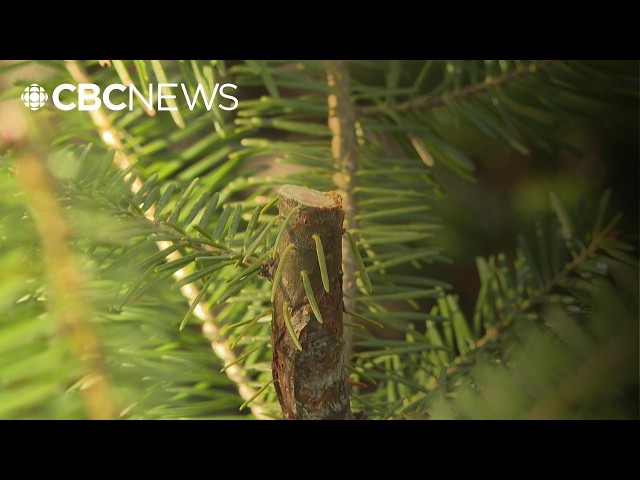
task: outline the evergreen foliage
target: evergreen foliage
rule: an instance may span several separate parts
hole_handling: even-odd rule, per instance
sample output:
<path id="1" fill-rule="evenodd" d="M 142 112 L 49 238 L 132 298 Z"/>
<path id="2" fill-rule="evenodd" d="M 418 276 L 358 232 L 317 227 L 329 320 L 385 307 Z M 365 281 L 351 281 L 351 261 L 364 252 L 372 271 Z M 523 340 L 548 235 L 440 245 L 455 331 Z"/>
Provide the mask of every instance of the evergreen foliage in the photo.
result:
<path id="1" fill-rule="evenodd" d="M 477 257 L 478 292 L 474 309 L 461 306 L 455 285 L 431 276 L 434 265 L 444 268 L 452 261 L 437 234 L 450 219 L 434 214 L 434 205 L 448 200 L 441 179 L 444 169 L 464 182 L 475 182 L 476 161 L 454 132 L 464 132 L 523 155 L 578 149 L 566 136 L 567 122 L 579 117 L 607 124 L 602 108 L 638 108 L 638 70 L 636 62 L 536 61 L 307 61 L 38 61 L 48 74 L 40 83 L 48 92 L 61 83 L 135 83 L 145 95 L 148 82 L 184 82 L 192 95 L 197 86 L 228 82 L 238 85 L 239 107 L 234 112 L 200 108 L 163 112 L 133 111 L 48 112 L 30 123 L 28 137 L 5 147 L 0 172 L 0 418 L 281 418 L 272 380 L 270 323 L 273 288 L 265 269 L 279 278 L 273 255 L 289 219 L 277 215 L 277 187 L 288 183 L 323 191 L 341 190 L 346 200 L 345 275 L 354 283 L 345 282 L 347 366 L 352 385 L 351 408 L 367 418 L 638 418 L 638 276 L 637 231 L 619 232 L 620 216 L 608 206 L 615 187 L 587 200 L 576 213 L 550 191 L 547 210 L 504 253 Z M 15 100 L 30 80 L 17 80 L 1 97 Z M 44 166 L 41 181 L 34 180 L 34 165 Z M 347 96 L 339 87 L 340 80 L 349 82 Z"/>

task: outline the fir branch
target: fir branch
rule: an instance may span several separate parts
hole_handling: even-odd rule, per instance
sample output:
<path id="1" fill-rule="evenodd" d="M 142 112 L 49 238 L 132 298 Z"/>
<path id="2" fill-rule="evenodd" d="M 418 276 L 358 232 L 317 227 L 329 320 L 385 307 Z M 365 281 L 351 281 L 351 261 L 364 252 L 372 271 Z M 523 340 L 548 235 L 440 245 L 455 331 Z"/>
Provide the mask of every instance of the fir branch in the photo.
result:
<path id="1" fill-rule="evenodd" d="M 607 239 L 605 232 L 601 232 L 595 235 L 591 241 L 578 255 L 553 277 L 528 298 L 524 299 L 511 313 L 508 317 L 504 318 L 499 325 L 486 331 L 484 335 L 477 341 L 475 347 L 464 354 L 460 354 L 448 368 L 447 373 L 452 373 L 462 366 L 468 364 L 468 359 L 479 352 L 487 343 L 494 340 L 513 326 L 518 317 L 528 312 L 551 292 L 565 279 L 570 275 L 575 272 L 578 267 L 596 254 L 602 241 Z"/>
<path id="2" fill-rule="evenodd" d="M 435 97 L 423 96 L 412 99 L 402 103 L 381 106 L 377 105 L 373 105 L 357 107 L 357 113 L 361 115 L 373 115 L 384 114 L 388 112 L 404 112 L 412 110 L 420 110 L 425 111 L 440 107 L 450 102 L 460 100 L 486 91 L 517 79 L 521 79 L 533 74 L 558 63 L 556 60 L 542 60 L 535 63 L 524 65 L 502 75 L 486 79 L 482 82 L 471 84 L 451 93 L 445 93 Z"/>
<path id="3" fill-rule="evenodd" d="M 210 341 L 212 349 L 224 365 L 234 364 L 225 370 L 226 375 L 237 385 L 240 396 L 246 401 L 256 398 L 258 392 L 250 385 L 251 381 L 243 368 L 238 364 L 236 355 L 229 347 L 227 338 L 221 334 L 219 329 L 210 310 L 204 307 L 205 301 L 201 301 L 194 309 L 193 314 L 203 322 L 202 333 Z M 107 116 L 101 109 L 89 111 L 92 120 L 98 129 L 100 136 L 106 145 L 115 149 L 116 153 L 114 160 L 120 169 L 126 170 L 134 163 L 120 140 L 120 135 Z M 77 83 L 91 83 L 83 68 L 77 61 L 68 61 L 67 70 Z M 190 305 L 199 297 L 199 290 L 193 283 L 181 286 L 180 291 Z M 250 406 L 251 411 L 256 418 L 265 419 L 272 418 L 262 404 L 254 399 Z M 140 179 L 136 178 L 131 184 L 131 190 L 133 194 L 137 193 L 143 185 Z M 178 281 L 187 276 L 187 269 L 181 268 L 172 274 Z M 157 241 L 156 244 L 159 250 L 163 250 L 171 246 L 172 242 L 166 241 Z M 177 250 L 166 256 L 168 262 L 180 259 L 181 255 Z M 154 221 L 155 208 L 151 206 L 145 214 L 147 220 Z M 124 180 L 129 179 L 132 173 L 128 173 Z"/>
<path id="4" fill-rule="evenodd" d="M 328 123 L 332 133 L 332 153 L 340 174 L 335 176 L 336 182 L 342 196 L 342 204 L 345 215 L 345 228 L 349 231 L 357 229 L 357 199 L 356 195 L 358 163 L 358 146 L 355 128 L 356 114 L 355 107 L 351 95 L 351 80 L 346 62 L 339 60 L 337 61 L 328 61 L 327 82 L 330 88 L 330 93 L 328 97 L 329 113 Z M 343 271 L 343 287 L 345 307 L 347 311 L 354 311 L 357 292 L 355 273 L 356 269 L 356 263 L 347 238 L 343 238 L 342 243 Z M 343 337 L 345 342 L 344 347 L 344 359 L 348 361 L 351 349 L 353 331 L 351 327 L 345 327 Z"/>
<path id="5" fill-rule="evenodd" d="M 82 291 L 83 279 L 72 253 L 68 245 L 69 227 L 63 216 L 46 168 L 40 156 L 33 153 L 24 153 L 18 159 L 17 177 L 27 194 L 28 202 L 33 215 L 44 251 L 43 255 L 49 279 L 49 289 L 51 293 L 51 300 L 48 304 L 61 325 L 60 331 L 69 338 L 71 351 L 85 366 L 85 374 L 79 388 L 84 401 L 86 413 L 89 419 L 115 419 L 117 415 L 117 406 L 113 400 L 103 367 L 103 357 L 101 345 L 89 323 L 92 313 L 89 304 Z"/>

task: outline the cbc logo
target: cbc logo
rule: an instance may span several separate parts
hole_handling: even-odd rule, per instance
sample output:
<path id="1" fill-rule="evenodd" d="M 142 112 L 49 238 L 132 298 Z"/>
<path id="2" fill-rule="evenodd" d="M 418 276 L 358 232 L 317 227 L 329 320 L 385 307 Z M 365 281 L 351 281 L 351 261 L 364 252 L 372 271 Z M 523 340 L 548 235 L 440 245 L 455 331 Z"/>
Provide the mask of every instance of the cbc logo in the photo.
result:
<path id="1" fill-rule="evenodd" d="M 81 83 L 74 85 L 67 83 L 63 83 L 55 87 L 51 94 L 52 105 L 59 110 L 67 111 L 76 109 L 82 111 L 93 111 L 98 109 L 102 106 L 113 111 L 119 111 L 127 108 L 132 111 L 136 103 L 142 103 L 147 110 L 166 111 L 178 110 L 177 105 L 168 103 L 172 99 L 176 99 L 177 95 L 172 93 L 171 88 L 181 87 L 188 108 L 192 112 L 198 103 L 198 96 L 202 97 L 206 110 L 211 110 L 214 106 L 217 95 L 233 102 L 232 106 L 217 104 L 218 108 L 229 111 L 237 108 L 238 104 L 237 98 L 225 92 L 225 88 L 237 89 L 237 85 L 226 83 L 221 85 L 217 82 L 208 93 L 202 84 L 198 84 L 194 94 L 190 94 L 184 83 L 161 83 L 157 84 L 149 83 L 147 97 L 132 84 L 127 86 L 117 83 L 111 84 L 102 90 L 98 85 L 90 83 Z M 44 106 L 49 97 L 45 89 L 34 83 L 24 89 L 20 97 L 26 107 L 35 112 Z M 128 102 L 113 103 L 112 98 L 114 89 L 125 94 L 121 98 L 128 92 Z M 63 91 L 74 93 L 78 102 L 70 101 L 68 92 L 64 103 L 60 98 Z"/>
<path id="2" fill-rule="evenodd" d="M 30 108 L 31 110 L 35 111 L 44 106 L 45 103 L 48 98 L 48 96 L 44 89 L 37 84 L 33 83 L 28 87 L 26 87 L 21 97 L 22 100 L 26 107 Z"/>

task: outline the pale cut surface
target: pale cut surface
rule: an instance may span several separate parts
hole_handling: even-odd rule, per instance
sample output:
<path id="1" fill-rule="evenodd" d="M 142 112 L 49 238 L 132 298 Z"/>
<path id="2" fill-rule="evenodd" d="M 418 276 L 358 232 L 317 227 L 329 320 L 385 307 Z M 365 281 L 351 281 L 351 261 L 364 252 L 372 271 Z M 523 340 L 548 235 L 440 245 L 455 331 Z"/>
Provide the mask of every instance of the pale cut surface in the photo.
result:
<path id="1" fill-rule="evenodd" d="M 294 200 L 298 203 L 306 206 L 320 208 L 328 208 L 335 207 L 337 204 L 334 199 L 322 192 L 315 190 L 293 185 L 284 185 L 279 190 L 279 195 Z"/>

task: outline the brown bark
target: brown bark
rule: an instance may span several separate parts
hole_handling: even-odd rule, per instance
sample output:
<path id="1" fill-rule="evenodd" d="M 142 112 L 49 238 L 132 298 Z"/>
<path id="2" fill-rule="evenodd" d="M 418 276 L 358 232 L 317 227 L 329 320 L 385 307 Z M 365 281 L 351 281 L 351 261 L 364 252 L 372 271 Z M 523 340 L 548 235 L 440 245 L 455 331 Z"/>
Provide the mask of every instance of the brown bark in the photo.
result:
<path id="1" fill-rule="evenodd" d="M 287 227 L 277 247 L 275 262 L 279 262 L 287 245 L 293 245 L 283 266 L 283 273 L 275 294 L 272 327 L 273 360 L 272 365 L 274 384 L 285 419 L 350 419 L 349 391 L 342 352 L 343 344 L 343 304 L 341 264 L 342 260 L 341 245 L 344 215 L 341 197 L 334 192 L 324 193 L 302 187 L 286 185 L 279 190 L 279 212 L 285 217 L 292 209 L 299 207 Z M 330 287 L 328 294 L 323 287 L 313 234 L 320 236 L 324 250 Z M 319 322 L 313 312 L 306 294 L 301 276 L 302 270 L 307 272 L 323 321 Z M 283 311 L 286 302 L 289 306 L 289 312 L 294 331 L 302 347 L 300 352 L 286 327 Z"/>

